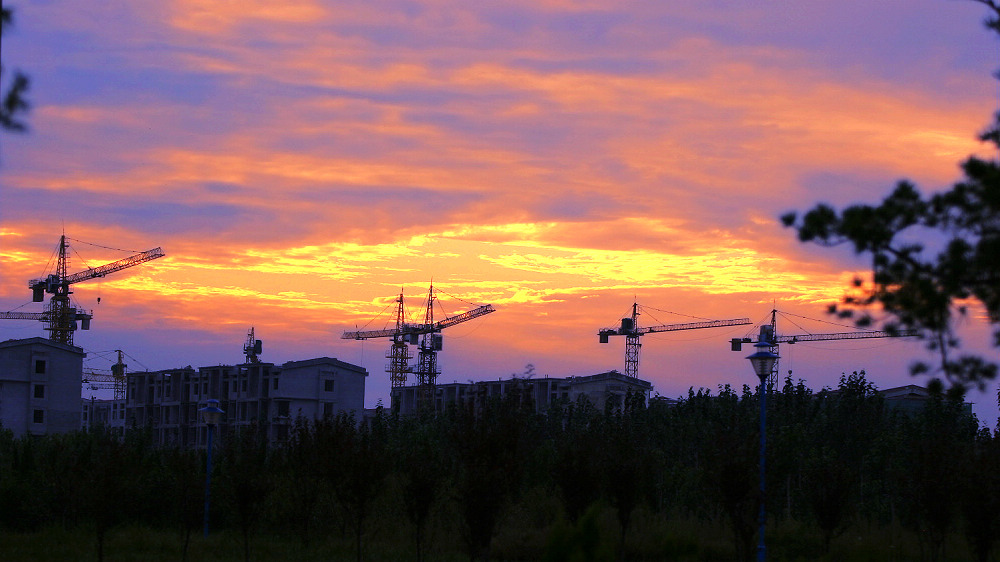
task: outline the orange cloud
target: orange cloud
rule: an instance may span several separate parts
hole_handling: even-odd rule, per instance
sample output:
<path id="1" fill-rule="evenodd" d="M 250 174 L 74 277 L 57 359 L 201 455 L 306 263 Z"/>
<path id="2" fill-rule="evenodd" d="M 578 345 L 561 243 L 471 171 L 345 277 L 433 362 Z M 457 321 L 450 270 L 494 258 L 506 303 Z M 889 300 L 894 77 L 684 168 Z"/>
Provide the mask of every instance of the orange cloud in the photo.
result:
<path id="1" fill-rule="evenodd" d="M 295 24 L 308 23 L 326 16 L 328 11 L 317 2 L 300 0 L 278 4 L 260 4 L 229 0 L 178 0 L 171 3 L 172 16 L 171 23 L 177 27 L 185 30 L 211 34 L 249 22 L 266 22 L 271 25 L 291 23 Z"/>
<path id="2" fill-rule="evenodd" d="M 563 0 L 503 3 L 336 4 L 302 0 L 281 6 L 188 0 L 179 2 L 111 3 L 80 13 L 59 2 L 32 7 L 45 34 L 31 37 L 32 50 L 14 56 L 52 88 L 39 94 L 29 135 L 4 144 L 1 298 L 12 309 L 30 298 L 25 281 L 40 274 L 62 227 L 72 237 L 127 249 L 163 245 L 169 257 L 106 279 L 79 284 L 73 297 L 95 312 L 95 329 L 80 340 L 96 343 L 144 334 L 152 354 L 167 341 L 208 349 L 232 339 L 236 358 L 247 326 L 254 325 L 291 360 L 312 352 L 366 358 L 377 375 L 384 363 L 382 343 L 339 342 L 340 331 L 373 321 L 402 289 L 415 312 L 431 280 L 461 308 L 469 303 L 495 303 L 499 312 L 447 333 L 454 364 L 496 373 L 519 370 L 527 358 L 556 374 L 621 366 L 621 346 L 596 346 L 596 330 L 620 317 L 633 300 L 695 316 L 721 318 L 762 315 L 775 304 L 812 315 L 839 298 L 862 263 L 845 253 L 800 247 L 775 217 L 826 198 L 836 204 L 876 198 L 895 177 L 908 176 L 930 190 L 951 182 L 964 155 L 981 149 L 974 137 L 996 101 L 967 68 L 950 60 L 952 34 L 939 38 L 941 82 L 923 87 L 902 68 L 898 75 L 877 69 L 886 60 L 833 50 L 834 26 L 783 31 L 776 22 L 854 21 L 838 5 L 797 7 L 789 15 L 758 5 L 719 12 L 695 3 L 623 3 Z M 683 366 L 692 372 L 717 363 L 711 383 L 730 368 L 721 331 L 717 341 L 673 346 L 666 336 L 644 349 L 644 370 L 664 382 L 679 378 L 686 352 L 712 358 Z M 117 260 L 116 252 L 80 250 L 88 261 Z M 69 29 L 76 44 L 59 43 Z"/>

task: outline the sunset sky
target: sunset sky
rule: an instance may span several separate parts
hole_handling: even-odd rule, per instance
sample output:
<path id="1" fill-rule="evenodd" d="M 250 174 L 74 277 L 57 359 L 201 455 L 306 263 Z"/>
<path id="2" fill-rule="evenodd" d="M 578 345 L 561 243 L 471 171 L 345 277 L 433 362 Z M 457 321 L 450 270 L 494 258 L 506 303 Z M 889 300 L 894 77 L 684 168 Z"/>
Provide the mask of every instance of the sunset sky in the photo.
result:
<path id="1" fill-rule="evenodd" d="M 248 328 L 264 341 L 263 360 L 276 363 L 329 355 L 369 369 L 366 404 L 388 403 L 387 340 L 341 341 L 343 330 L 384 328 L 393 319 L 386 310 L 401 289 L 417 322 L 430 281 L 442 292 L 438 319 L 490 302 L 498 312 L 445 330 L 441 382 L 505 378 L 532 363 L 538 375 L 569 376 L 624 369 L 624 340 L 599 345 L 597 332 L 627 315 L 634 299 L 655 311 L 640 318 L 641 325 L 746 317 L 758 324 L 777 306 L 799 324 L 779 320 L 780 334 L 846 331 L 823 312 L 869 264 L 846 249 L 802 245 L 777 219 L 785 211 L 880 200 L 900 178 L 912 179 L 925 193 L 947 187 L 961 176 L 958 165 L 969 154 L 995 155 L 976 138 L 997 106 L 997 39 L 981 26 L 987 11 L 972 1 L 939 0 L 804 2 L 509 0 L 502 2 L 405 1 L 335 2 L 328 1 L 116 0 L 84 4 L 62 0 L 15 2 L 15 26 L 3 39 L 3 64 L 31 75 L 29 133 L 3 136 L 0 148 L 0 310 L 39 311 L 26 282 L 47 273 L 60 233 L 72 239 L 71 273 L 121 258 L 160 245 L 168 257 L 75 286 L 75 301 L 95 314 L 91 331 L 77 331 L 75 342 L 89 353 L 86 367 L 108 369 L 107 350 L 124 349 L 132 370 L 239 363 Z M 677 397 L 690 387 L 755 384 L 745 353 L 731 353 L 728 340 L 757 331 L 754 326 L 645 335 L 639 372 L 662 395 Z M 879 388 L 927 382 L 907 375 L 910 362 L 930 357 L 919 341 L 865 340 L 781 346 L 782 368 L 815 389 L 835 385 L 841 373 L 864 369 Z M 992 354 L 980 310 L 974 309 L 962 326 L 966 349 Z M 0 320 L 0 340 L 45 335 L 39 322 Z M 994 388 L 971 396 L 980 418 L 996 421 Z"/>

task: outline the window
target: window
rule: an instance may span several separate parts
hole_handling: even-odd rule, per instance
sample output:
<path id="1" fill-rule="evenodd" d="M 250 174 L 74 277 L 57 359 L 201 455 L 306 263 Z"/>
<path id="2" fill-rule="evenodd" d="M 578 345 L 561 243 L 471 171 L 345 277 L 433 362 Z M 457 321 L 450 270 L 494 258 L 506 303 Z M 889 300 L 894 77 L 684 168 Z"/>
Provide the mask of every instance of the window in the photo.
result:
<path id="1" fill-rule="evenodd" d="M 324 381 L 324 391 L 329 392 L 333 392 L 334 390 L 334 380 L 332 379 L 328 379 Z"/>
<path id="2" fill-rule="evenodd" d="M 33 412 L 33 423 L 39 424 L 44 423 L 44 417 L 45 411 L 41 409 L 34 409 Z"/>
<path id="3" fill-rule="evenodd" d="M 247 380 L 245 379 L 244 378 L 241 382 L 241 392 L 244 392 L 244 394 L 247 390 Z"/>
<path id="4" fill-rule="evenodd" d="M 333 403 L 324 403 L 323 406 L 323 416 L 326 417 L 332 417 L 333 415 Z"/>
<path id="5" fill-rule="evenodd" d="M 41 384 L 34 385 L 33 394 L 35 399 L 41 399 L 45 398 L 45 385 Z"/>
<path id="6" fill-rule="evenodd" d="M 34 370 L 35 374 L 46 374 L 46 361 L 38 358 L 35 362 L 35 368 Z"/>
<path id="7" fill-rule="evenodd" d="M 276 376 L 273 380 L 273 389 L 276 390 L 278 389 L 278 379 Z"/>
<path id="8" fill-rule="evenodd" d="M 277 402 L 277 416 L 289 416 L 289 402 L 285 401 Z"/>

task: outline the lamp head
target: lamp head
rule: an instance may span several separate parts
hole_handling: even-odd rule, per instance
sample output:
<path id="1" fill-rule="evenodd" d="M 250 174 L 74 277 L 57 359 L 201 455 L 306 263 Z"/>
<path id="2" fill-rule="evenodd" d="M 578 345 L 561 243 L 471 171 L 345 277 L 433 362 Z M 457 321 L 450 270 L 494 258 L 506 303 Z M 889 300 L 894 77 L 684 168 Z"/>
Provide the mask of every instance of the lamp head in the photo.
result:
<path id="1" fill-rule="evenodd" d="M 753 346 L 758 350 L 754 353 L 746 357 L 750 362 L 756 375 L 762 380 L 771 374 L 777 361 L 779 356 L 771 351 L 771 344 L 763 341 L 759 341 Z"/>
<path id="2" fill-rule="evenodd" d="M 218 407 L 220 401 L 216 399 L 207 399 L 207 405 L 199 410 L 200 413 L 204 422 L 209 425 L 215 425 L 219 423 L 225 413 L 223 410 Z"/>

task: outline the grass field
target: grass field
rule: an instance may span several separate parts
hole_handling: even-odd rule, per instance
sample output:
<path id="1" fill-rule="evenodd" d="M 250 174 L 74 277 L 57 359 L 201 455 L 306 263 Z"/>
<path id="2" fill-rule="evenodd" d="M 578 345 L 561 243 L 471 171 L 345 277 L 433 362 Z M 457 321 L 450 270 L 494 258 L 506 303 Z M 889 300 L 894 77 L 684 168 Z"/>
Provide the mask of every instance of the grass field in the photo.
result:
<path id="1" fill-rule="evenodd" d="M 790 524 L 777 526 L 769 531 L 768 561 L 816 561 L 903 562 L 923 559 L 917 537 L 904 531 L 883 529 L 865 533 L 847 531 L 834 540 L 828 553 L 820 552 L 821 538 L 814 531 Z M 574 529 L 566 523 L 547 529 L 511 528 L 495 537 L 492 546 L 493 560 L 614 560 L 614 546 L 617 542 L 610 513 L 598 514 L 598 521 L 593 529 Z M 733 560 L 733 550 L 726 526 L 708 527 L 702 522 L 657 521 L 652 518 L 638 517 L 628 542 L 629 560 L 674 560 L 684 562 Z M 30 533 L 0 533 L 0 559 L 6 562 L 73 561 L 98 560 L 97 545 L 93 532 L 83 528 L 68 530 L 58 527 L 51 527 Z M 104 559 L 110 562 L 174 562 L 184 560 L 182 532 L 127 526 L 113 529 L 106 539 Z M 352 538 L 335 535 L 316 538 L 306 547 L 294 536 L 257 533 L 251 539 L 250 559 L 256 561 L 353 561 L 357 559 Z M 366 534 L 362 559 L 374 562 L 416 559 L 406 530 L 385 522 Z M 187 555 L 189 561 L 239 562 L 244 560 L 242 537 L 238 532 L 224 531 L 213 532 L 207 540 L 198 533 L 192 534 Z M 433 538 L 424 559 L 444 562 L 468 560 L 459 535 L 446 536 L 439 532 Z M 966 561 L 972 559 L 964 543 L 955 536 L 947 546 L 943 561 Z M 567 551 L 566 544 L 593 539 L 599 544 L 589 555 Z"/>

